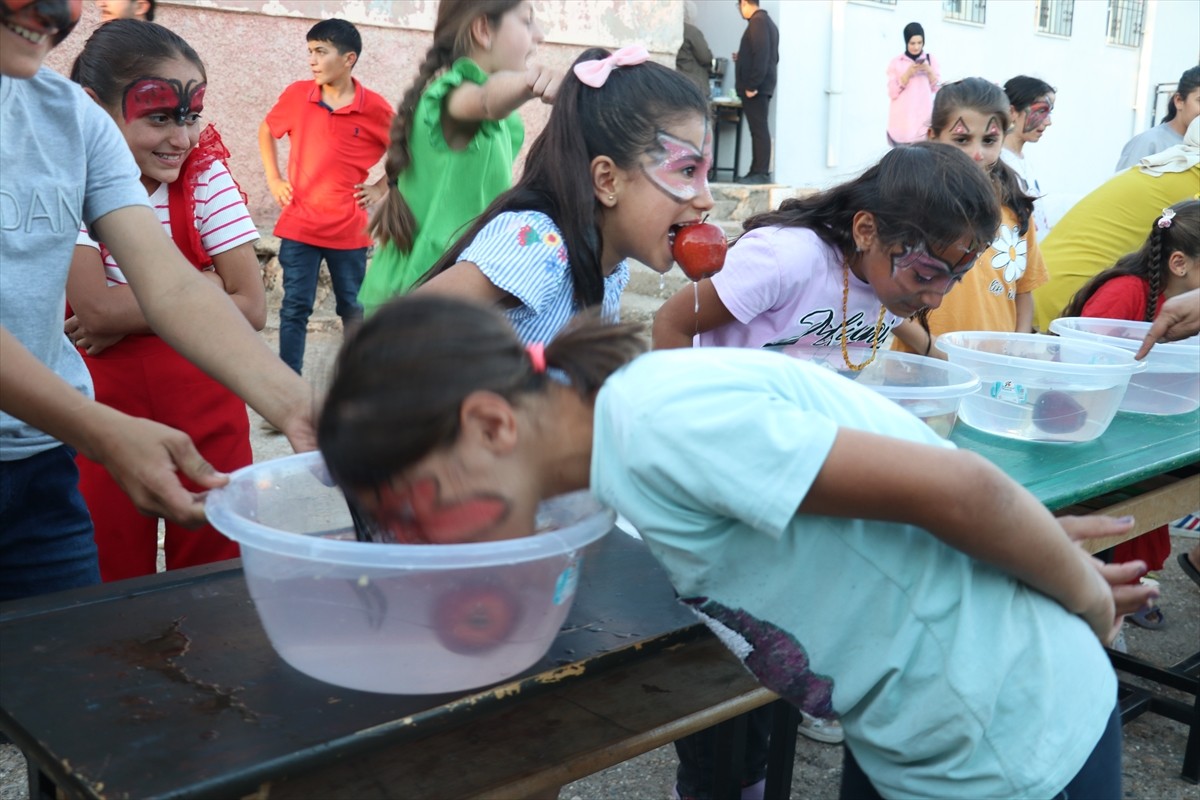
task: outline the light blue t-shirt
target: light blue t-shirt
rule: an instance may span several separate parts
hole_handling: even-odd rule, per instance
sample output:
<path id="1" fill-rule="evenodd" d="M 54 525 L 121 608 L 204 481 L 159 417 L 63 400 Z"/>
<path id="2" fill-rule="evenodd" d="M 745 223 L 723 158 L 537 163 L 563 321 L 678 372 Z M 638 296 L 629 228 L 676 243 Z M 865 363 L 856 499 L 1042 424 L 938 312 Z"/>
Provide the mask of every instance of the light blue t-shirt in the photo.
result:
<path id="1" fill-rule="evenodd" d="M 952 448 L 904 409 L 834 373 L 778 354 L 752 350 L 710 348 L 653 352 L 611 376 L 596 398 L 591 475 L 593 493 L 632 521 L 666 569 L 678 593 L 766 686 L 813 714 L 839 714 L 850 749 L 882 795 L 890 797 L 1049 797 L 1060 791 L 1081 768 L 1106 727 L 1116 700 L 1116 679 L 1101 646 L 1084 621 L 1043 595 L 909 525 L 796 514 L 842 426 Z M 920 464 L 895 464 L 895 470 L 920 469 Z"/>
<path id="2" fill-rule="evenodd" d="M 1185 138 L 1172 128 L 1170 123 L 1164 122 L 1133 137 L 1125 145 L 1119 157 L 1116 167 L 1114 172 L 1121 172 L 1139 163 L 1141 159 L 1158 153 L 1171 147 L 1183 144 Z"/>
<path id="3" fill-rule="evenodd" d="M 518 299 L 522 305 L 504 311 L 523 343 L 549 342 L 581 308 L 574 298 L 574 285 L 567 251 L 561 233 L 550 217 L 538 211 L 502 212 L 489 222 L 463 251 L 458 260 L 474 262 L 494 285 Z M 602 311 L 606 319 L 619 320 L 621 295 L 629 279 L 628 264 L 623 261 L 604 280 Z"/>
<path id="4" fill-rule="evenodd" d="M 44 67 L 31 79 L 0 78 L 0 323 L 36 357 L 69 384 L 91 398 L 92 382 L 81 357 L 63 333 L 66 281 L 81 223 L 91 227 L 95 220 L 121 207 L 150 204 L 128 145 L 109 116 L 75 84 Z M 0 413 L 0 460 L 24 459 L 59 445 L 52 437 L 6 414 Z"/>

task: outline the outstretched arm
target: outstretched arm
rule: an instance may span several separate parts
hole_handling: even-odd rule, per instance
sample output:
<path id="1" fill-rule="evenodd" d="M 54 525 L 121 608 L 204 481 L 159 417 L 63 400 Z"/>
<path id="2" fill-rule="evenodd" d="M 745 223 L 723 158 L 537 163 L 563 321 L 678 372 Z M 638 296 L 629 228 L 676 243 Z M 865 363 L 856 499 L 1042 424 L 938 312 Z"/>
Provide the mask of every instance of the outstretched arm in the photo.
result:
<path id="1" fill-rule="evenodd" d="M 247 401 L 254 409 L 286 433 L 296 450 L 314 449 L 316 444 L 313 424 L 314 400 L 311 387 L 272 353 L 227 296 L 189 264 L 168 239 L 152 209 L 142 206 L 121 208 L 96 220 L 93 226 L 101 241 L 105 242 L 128 279 L 144 315 L 153 330 L 193 363 Z"/>
<path id="2" fill-rule="evenodd" d="M 143 513 L 161 515 L 186 525 L 198 525 L 204 522 L 203 496 L 186 490 L 180 482 L 177 471 L 207 489 L 225 484 L 228 480 L 203 459 L 185 433 L 148 420 L 131 417 L 89 399 L 61 379 L 35 357 L 6 328 L 0 328 L 0 408 L 74 448 L 87 457 L 104 465 Z"/>
<path id="3" fill-rule="evenodd" d="M 1194 289 L 1171 298 L 1164 302 L 1158 316 L 1153 323 L 1135 357 L 1140 360 L 1147 355 L 1154 344 L 1160 341 L 1171 341 L 1190 337 L 1200 332 L 1200 289 Z"/>

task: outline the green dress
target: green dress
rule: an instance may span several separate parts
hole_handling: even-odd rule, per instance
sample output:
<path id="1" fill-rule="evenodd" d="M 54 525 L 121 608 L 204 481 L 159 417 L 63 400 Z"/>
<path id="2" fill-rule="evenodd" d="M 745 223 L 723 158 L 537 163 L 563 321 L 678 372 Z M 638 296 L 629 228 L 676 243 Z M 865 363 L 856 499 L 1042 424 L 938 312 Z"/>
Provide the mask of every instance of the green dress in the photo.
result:
<path id="1" fill-rule="evenodd" d="M 392 242 L 376 248 L 358 297 L 368 315 L 392 297 L 409 292 L 466 228 L 497 196 L 511 186 L 513 164 L 524 139 L 524 126 L 517 111 L 500 121 L 484 120 L 465 149 L 452 151 L 443 136 L 441 117 L 446 97 L 465 81 L 483 85 L 489 76 L 472 60 L 462 57 L 427 87 L 417 104 L 410 134 L 411 163 L 396 184 L 415 215 L 417 230 L 411 251 L 403 254 Z"/>

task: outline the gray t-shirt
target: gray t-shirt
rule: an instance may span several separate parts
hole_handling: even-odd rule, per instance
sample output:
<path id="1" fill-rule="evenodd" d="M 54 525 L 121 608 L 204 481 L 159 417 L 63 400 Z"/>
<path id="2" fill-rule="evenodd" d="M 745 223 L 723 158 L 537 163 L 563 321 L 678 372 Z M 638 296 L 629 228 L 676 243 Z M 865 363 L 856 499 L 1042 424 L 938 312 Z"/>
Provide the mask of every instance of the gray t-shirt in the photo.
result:
<path id="1" fill-rule="evenodd" d="M 1120 155 L 1115 171 L 1120 172 L 1138 164 L 1142 158 L 1152 155 L 1183 143 L 1184 137 L 1175 131 L 1168 123 L 1164 122 L 1132 138 L 1124 147 Z"/>
<path id="2" fill-rule="evenodd" d="M 90 397 L 93 389 L 86 366 L 63 332 L 66 280 L 81 222 L 91 227 L 95 220 L 121 207 L 148 204 L 148 194 L 140 182 L 140 173 L 124 139 L 108 115 L 75 84 L 44 67 L 32 79 L 18 79 L 0 75 L 0 225 L 0 323 L 40 360 L 69 384 Z M 0 461 L 28 458 L 58 445 L 55 439 L 7 414 L 0 413 Z"/>

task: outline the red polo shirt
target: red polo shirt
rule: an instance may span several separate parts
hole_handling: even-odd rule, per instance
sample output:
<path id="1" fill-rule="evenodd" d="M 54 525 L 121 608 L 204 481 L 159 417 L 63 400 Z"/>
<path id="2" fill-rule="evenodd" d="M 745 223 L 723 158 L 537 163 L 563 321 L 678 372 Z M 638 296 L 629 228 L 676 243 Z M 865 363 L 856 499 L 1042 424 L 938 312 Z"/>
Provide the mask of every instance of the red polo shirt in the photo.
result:
<path id="1" fill-rule="evenodd" d="M 282 211 L 274 231 L 275 235 L 315 246 L 339 249 L 351 249 L 370 246 L 373 241 L 366 235 L 367 213 L 357 205 L 354 186 L 366 180 L 369 169 L 379 161 L 388 147 L 393 108 L 380 96 L 353 79 L 355 98 L 344 107 L 332 111 L 322 103 L 321 88 L 312 80 L 295 82 L 284 90 L 265 120 L 274 138 L 290 137 L 287 177 L 292 187 L 292 200 Z"/>

